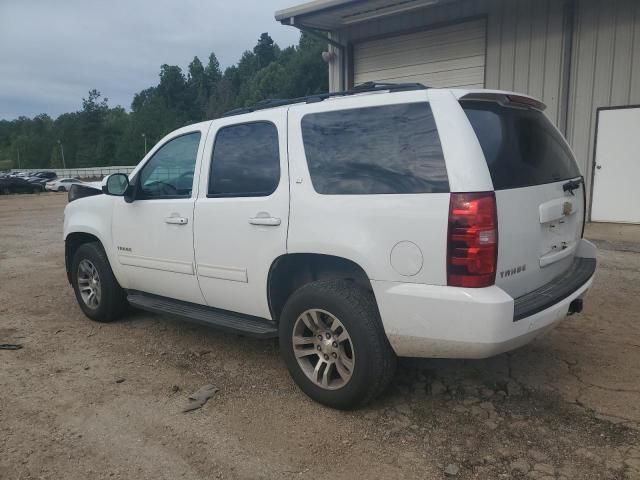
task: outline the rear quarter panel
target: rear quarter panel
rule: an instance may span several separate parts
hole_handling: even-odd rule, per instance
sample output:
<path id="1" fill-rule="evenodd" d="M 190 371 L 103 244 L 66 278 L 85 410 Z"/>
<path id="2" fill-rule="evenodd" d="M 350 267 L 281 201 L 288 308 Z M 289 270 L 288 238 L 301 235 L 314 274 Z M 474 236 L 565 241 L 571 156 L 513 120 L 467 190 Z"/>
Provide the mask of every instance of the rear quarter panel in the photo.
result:
<path id="1" fill-rule="evenodd" d="M 421 91 L 379 95 L 364 95 L 290 108 L 289 113 L 289 154 L 291 186 L 290 222 L 288 238 L 288 253 L 316 253 L 339 256 L 353 261 L 362 267 L 370 279 L 415 283 L 446 284 L 446 243 L 449 197 L 449 193 L 421 194 L 338 195 L 322 195 L 315 192 L 310 176 L 304 149 L 301 127 L 301 121 L 305 114 L 399 103 L 427 101 L 427 92 Z M 420 255 L 404 259 L 419 271 L 412 275 L 401 274 L 391 265 L 391 251 L 400 242 L 412 242 L 420 251 Z"/>

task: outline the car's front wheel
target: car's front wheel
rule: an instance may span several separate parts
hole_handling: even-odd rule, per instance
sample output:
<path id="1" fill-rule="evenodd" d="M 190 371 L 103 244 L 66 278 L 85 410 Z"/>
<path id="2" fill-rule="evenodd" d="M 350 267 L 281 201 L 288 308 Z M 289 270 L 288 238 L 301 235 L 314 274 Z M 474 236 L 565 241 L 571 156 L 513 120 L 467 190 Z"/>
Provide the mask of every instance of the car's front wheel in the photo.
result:
<path id="1" fill-rule="evenodd" d="M 105 253 L 101 245 L 96 242 L 82 244 L 74 255 L 71 268 L 72 283 L 77 300 L 85 315 L 96 321 L 103 322 L 110 322 L 120 318 L 126 309 L 127 303 L 125 293 L 118 283 L 112 271 Z"/>
<path id="2" fill-rule="evenodd" d="M 65 192 L 66 190 L 66 188 L 62 186 L 58 187 L 57 191 L 60 192 Z"/>
<path id="3" fill-rule="evenodd" d="M 350 409 L 367 403 L 383 391 L 391 380 L 396 366 L 396 357 L 385 335 L 373 294 L 349 281 L 343 280 L 313 282 L 297 290 L 286 303 L 280 321 L 280 342 L 281 352 L 291 375 L 301 389 L 314 400 L 333 408 Z"/>

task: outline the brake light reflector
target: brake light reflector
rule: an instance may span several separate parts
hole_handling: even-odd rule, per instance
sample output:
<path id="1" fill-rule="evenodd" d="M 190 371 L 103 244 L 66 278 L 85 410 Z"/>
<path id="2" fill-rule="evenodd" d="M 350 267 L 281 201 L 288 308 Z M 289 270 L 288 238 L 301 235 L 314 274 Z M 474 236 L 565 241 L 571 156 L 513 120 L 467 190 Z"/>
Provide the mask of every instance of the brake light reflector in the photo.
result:
<path id="1" fill-rule="evenodd" d="M 515 95 L 507 95 L 507 99 L 512 103 L 530 107 L 543 111 L 546 109 L 546 105 L 539 101 L 532 98 L 523 96 Z"/>
<path id="2" fill-rule="evenodd" d="M 494 192 L 475 192 L 473 193 L 452 193 L 450 199 L 449 221 L 448 228 L 447 280 L 448 286 L 468 287 L 475 288 L 491 286 L 495 283 L 497 256 L 498 232 L 496 202 Z"/>

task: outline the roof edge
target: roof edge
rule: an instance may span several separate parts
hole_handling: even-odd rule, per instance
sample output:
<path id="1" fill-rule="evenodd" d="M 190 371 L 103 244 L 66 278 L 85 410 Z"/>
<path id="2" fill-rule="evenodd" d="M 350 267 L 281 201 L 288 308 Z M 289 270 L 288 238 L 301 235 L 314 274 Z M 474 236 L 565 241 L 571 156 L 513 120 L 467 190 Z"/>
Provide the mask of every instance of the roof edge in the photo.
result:
<path id="1" fill-rule="evenodd" d="M 282 22 L 298 16 L 319 12 L 328 9 L 341 6 L 358 1 L 359 0 L 314 0 L 284 9 L 276 11 L 274 15 L 276 21 Z"/>

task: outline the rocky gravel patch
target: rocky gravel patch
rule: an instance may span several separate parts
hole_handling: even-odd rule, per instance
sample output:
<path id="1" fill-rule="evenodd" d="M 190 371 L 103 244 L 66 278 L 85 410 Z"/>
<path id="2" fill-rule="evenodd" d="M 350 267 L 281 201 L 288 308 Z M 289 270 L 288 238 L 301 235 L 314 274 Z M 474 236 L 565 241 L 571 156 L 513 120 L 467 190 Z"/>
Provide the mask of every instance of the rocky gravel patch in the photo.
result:
<path id="1" fill-rule="evenodd" d="M 479 376 L 473 362 L 454 362 L 456 369 L 449 361 L 403 360 L 393 390 L 403 395 L 388 395 L 382 399 L 384 410 L 375 417 L 380 423 L 380 433 L 390 442 L 412 443 L 422 438 L 425 448 L 450 461 L 442 464 L 444 476 L 460 478 L 508 478 L 555 479 L 592 478 L 613 479 L 632 478 L 637 472 L 637 449 L 628 448 L 640 440 L 637 429 L 597 418 L 593 412 L 578 405 L 565 402 L 558 393 L 545 388 L 535 389 L 507 376 L 501 376 L 500 369 L 489 371 Z M 442 441 L 442 437 L 456 438 L 456 442 Z M 444 369 L 439 367 L 444 363 L 448 366 Z"/>
<path id="2" fill-rule="evenodd" d="M 351 412 L 337 412 L 313 403 L 295 387 L 279 357 L 277 342 L 263 342 L 219 333 L 159 316 L 134 311 L 127 319 L 108 325 L 91 324 L 79 311 L 64 272 L 61 224 L 65 195 L 44 194 L 39 196 L 0 196 L 0 343 L 23 344 L 21 350 L 0 350 L 0 478 L 5 479 L 222 479 L 481 479 L 640 480 L 640 255 L 631 251 L 601 250 L 597 278 L 583 314 L 569 318 L 545 337 L 513 353 L 476 361 L 402 359 L 391 388 L 370 406 Z M 208 383 L 220 389 L 202 408 L 183 414 L 189 395 Z"/>

